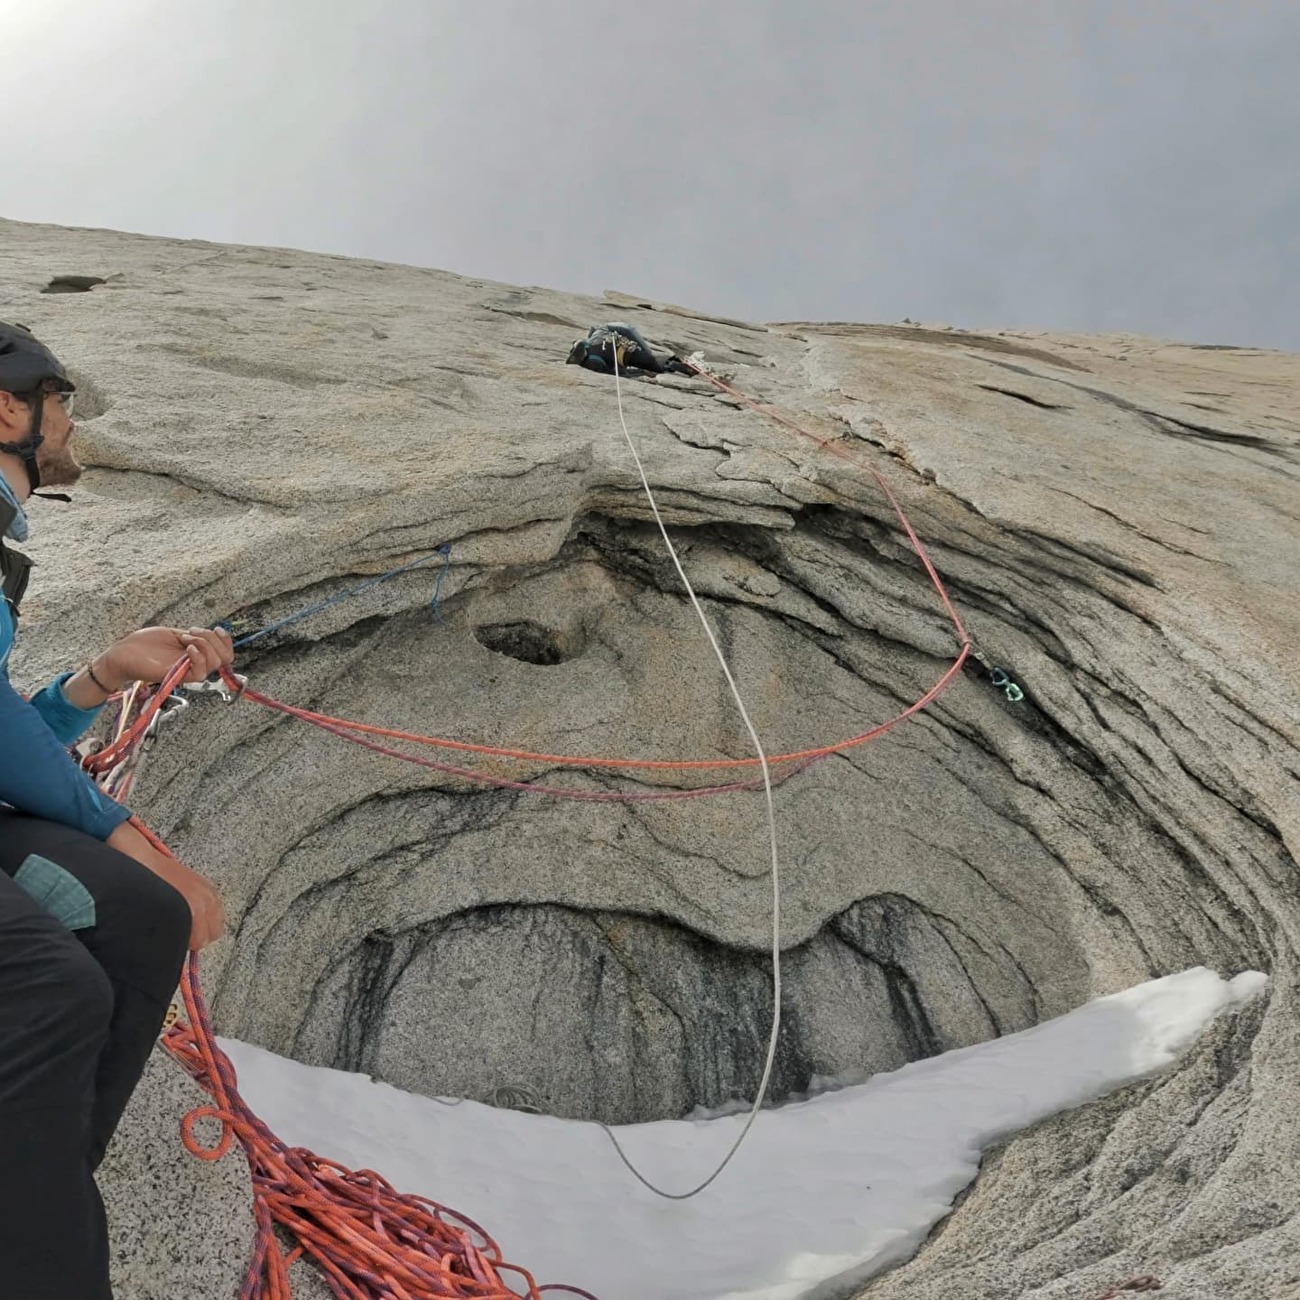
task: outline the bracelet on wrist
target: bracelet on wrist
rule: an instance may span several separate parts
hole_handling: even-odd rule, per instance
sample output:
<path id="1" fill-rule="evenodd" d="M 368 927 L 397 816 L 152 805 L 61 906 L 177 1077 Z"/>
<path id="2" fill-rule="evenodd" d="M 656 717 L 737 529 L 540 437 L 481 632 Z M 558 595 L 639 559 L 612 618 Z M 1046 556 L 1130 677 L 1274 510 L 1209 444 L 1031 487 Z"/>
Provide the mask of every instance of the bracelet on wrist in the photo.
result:
<path id="1" fill-rule="evenodd" d="M 106 696 L 110 696 L 116 693 L 101 681 L 95 672 L 93 660 L 86 665 L 86 671 L 90 678 L 97 688 L 104 692 Z"/>

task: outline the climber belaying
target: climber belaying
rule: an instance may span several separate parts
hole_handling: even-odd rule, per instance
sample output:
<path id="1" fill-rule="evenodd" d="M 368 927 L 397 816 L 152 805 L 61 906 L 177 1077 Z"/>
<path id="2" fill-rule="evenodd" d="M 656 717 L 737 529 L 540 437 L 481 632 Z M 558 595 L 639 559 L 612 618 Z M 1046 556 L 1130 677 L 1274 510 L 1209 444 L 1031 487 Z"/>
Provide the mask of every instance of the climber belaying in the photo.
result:
<path id="1" fill-rule="evenodd" d="M 635 326 L 620 322 L 592 327 L 585 338 L 574 343 L 567 357 L 567 364 L 576 364 L 599 373 L 614 374 L 616 369 L 621 373 L 636 376 L 642 374 L 680 373 L 690 375 L 694 373 L 678 356 L 672 355 L 661 361 Z"/>
<path id="2" fill-rule="evenodd" d="M 32 563 L 4 543 L 27 538 L 25 504 L 38 485 L 71 486 L 83 472 L 71 449 L 73 384 L 58 359 L 23 327 L 0 323 L 0 560 L 4 598 L 0 605 L 0 1293 L 26 1300 L 111 1300 L 104 1212 L 93 1176 L 145 1066 L 177 984 L 187 947 L 199 949 L 221 935 L 224 920 L 218 894 L 204 878 L 157 851 L 129 821 L 129 810 L 104 796 L 66 751 L 92 724 L 109 697 L 132 682 L 157 683 L 183 657 L 191 662 L 187 681 L 197 682 L 234 659 L 231 640 L 223 631 L 150 627 L 121 639 L 75 672 L 65 672 L 27 701 L 8 680 L 8 663 Z"/>

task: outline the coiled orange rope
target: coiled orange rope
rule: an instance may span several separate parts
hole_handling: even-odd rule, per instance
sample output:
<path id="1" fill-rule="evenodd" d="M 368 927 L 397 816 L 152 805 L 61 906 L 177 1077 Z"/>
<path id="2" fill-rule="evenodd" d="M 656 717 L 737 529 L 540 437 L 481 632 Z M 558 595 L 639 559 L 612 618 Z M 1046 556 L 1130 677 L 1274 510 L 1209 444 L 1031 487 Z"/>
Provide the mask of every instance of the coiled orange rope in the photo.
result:
<path id="1" fill-rule="evenodd" d="M 198 982 L 197 959 L 191 954 L 181 985 L 189 1023 L 179 1021 L 163 1036 L 166 1049 L 213 1098 L 213 1104 L 195 1109 L 182 1122 L 182 1139 L 189 1153 L 203 1160 L 221 1159 L 236 1139 L 243 1147 L 252 1177 L 256 1234 L 254 1253 L 241 1292 L 241 1300 L 291 1300 L 289 1269 L 304 1254 L 315 1261 L 335 1295 L 350 1300 L 519 1300 L 536 1300 L 549 1291 L 593 1299 L 588 1292 L 564 1285 L 538 1286 L 528 1270 L 505 1261 L 498 1246 L 476 1223 L 429 1199 L 399 1193 L 374 1170 L 353 1171 L 302 1148 L 287 1147 L 252 1111 L 239 1093 L 234 1067 L 218 1046 Z M 195 1134 L 195 1125 L 205 1118 L 221 1123 L 222 1134 L 215 1147 L 205 1147 Z M 277 1226 L 296 1244 L 286 1253 L 282 1247 Z M 521 1292 L 508 1286 L 502 1275 L 511 1274 L 525 1287 Z M 141 829 L 162 852 L 167 849 L 141 825 Z"/>
<path id="2" fill-rule="evenodd" d="M 197 955 L 191 952 L 182 975 L 181 992 L 189 1022 L 178 1018 L 163 1034 L 164 1047 L 214 1100 L 183 1119 L 181 1138 L 189 1153 L 203 1160 L 219 1160 L 237 1139 L 246 1154 L 253 1186 L 255 1247 L 241 1290 L 241 1300 L 292 1300 L 289 1270 L 303 1255 L 313 1259 L 335 1296 L 348 1300 L 536 1300 L 553 1291 L 595 1300 L 588 1291 L 563 1285 L 539 1286 L 526 1268 L 506 1262 L 497 1244 L 475 1222 L 427 1198 L 399 1193 L 374 1170 L 353 1171 L 304 1149 L 286 1146 L 255 1114 L 240 1094 L 235 1069 L 218 1045 L 199 982 Z M 135 762 L 164 703 L 190 671 L 184 659 L 173 668 L 151 697 L 135 691 L 125 700 L 114 743 L 83 760 L 109 794 L 120 794 L 131 786 Z M 202 1119 L 216 1120 L 223 1128 L 215 1147 L 203 1146 L 194 1129 Z M 136 817 L 131 821 L 157 851 L 175 860 L 165 843 Z M 522 1283 L 523 1291 L 508 1286 L 503 1273 Z M 281 1232 L 294 1244 L 286 1252 L 281 1243 Z"/>

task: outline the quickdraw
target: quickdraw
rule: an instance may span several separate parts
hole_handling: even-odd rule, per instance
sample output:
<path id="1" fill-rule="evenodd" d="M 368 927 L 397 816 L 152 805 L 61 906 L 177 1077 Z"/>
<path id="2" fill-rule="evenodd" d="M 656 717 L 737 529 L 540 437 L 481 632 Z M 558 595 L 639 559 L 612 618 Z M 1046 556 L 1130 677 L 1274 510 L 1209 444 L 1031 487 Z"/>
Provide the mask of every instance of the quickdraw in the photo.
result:
<path id="1" fill-rule="evenodd" d="M 1003 689 L 1007 699 L 1013 703 L 1021 702 L 1025 697 L 1022 688 L 1010 678 L 1003 668 L 994 668 L 990 674 L 990 680 L 995 687 Z"/>

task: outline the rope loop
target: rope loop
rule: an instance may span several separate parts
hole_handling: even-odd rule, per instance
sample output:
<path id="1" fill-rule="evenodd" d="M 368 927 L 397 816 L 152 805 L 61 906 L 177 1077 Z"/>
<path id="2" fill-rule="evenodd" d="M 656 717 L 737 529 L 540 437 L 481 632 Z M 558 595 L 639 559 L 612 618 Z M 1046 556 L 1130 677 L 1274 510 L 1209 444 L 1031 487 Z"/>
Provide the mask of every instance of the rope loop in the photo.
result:
<path id="1" fill-rule="evenodd" d="M 181 1121 L 181 1135 L 183 1143 L 190 1154 L 203 1161 L 214 1162 L 224 1157 L 230 1149 L 234 1136 L 235 1116 L 217 1106 L 200 1106 L 187 1113 Z M 214 1119 L 222 1125 L 221 1135 L 214 1147 L 204 1146 L 194 1133 L 194 1126 L 202 1119 Z"/>

